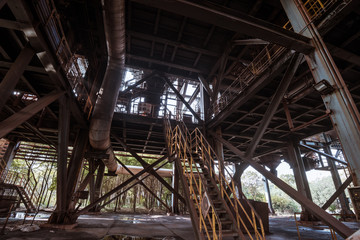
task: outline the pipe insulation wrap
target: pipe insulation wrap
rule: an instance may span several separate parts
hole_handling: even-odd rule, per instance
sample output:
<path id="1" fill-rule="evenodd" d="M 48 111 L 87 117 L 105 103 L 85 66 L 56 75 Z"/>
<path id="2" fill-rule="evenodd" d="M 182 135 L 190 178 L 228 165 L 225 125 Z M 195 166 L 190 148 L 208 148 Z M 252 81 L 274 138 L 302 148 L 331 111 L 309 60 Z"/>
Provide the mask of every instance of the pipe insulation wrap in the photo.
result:
<path id="1" fill-rule="evenodd" d="M 90 124 L 89 139 L 91 146 L 95 149 L 105 151 L 109 155 L 109 159 L 103 160 L 109 171 L 115 172 L 119 172 L 120 167 L 117 164 L 115 155 L 111 146 L 110 136 L 110 132 L 113 115 L 124 73 L 125 57 L 125 0 L 104 0 L 104 24 L 105 34 L 107 42 L 108 58 L 107 68 L 104 77 L 95 105 Z"/>

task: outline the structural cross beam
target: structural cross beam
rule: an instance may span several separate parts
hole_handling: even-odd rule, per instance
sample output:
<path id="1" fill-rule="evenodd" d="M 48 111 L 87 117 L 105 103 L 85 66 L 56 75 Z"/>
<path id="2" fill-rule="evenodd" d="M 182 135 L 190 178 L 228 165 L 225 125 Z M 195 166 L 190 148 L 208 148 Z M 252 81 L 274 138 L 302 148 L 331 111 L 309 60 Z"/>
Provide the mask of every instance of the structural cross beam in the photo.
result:
<path id="1" fill-rule="evenodd" d="M 281 81 L 278 88 L 275 93 L 271 101 L 269 106 L 266 111 L 247 149 L 246 153 L 246 157 L 252 157 L 253 153 L 254 153 L 256 148 L 264 134 L 277 109 L 278 109 L 280 103 L 295 74 L 298 67 L 301 62 L 303 56 L 300 54 L 295 54 L 291 60 L 291 61 L 282 80 Z"/>
<path id="2" fill-rule="evenodd" d="M 317 153 L 321 155 L 325 156 L 325 157 L 342 164 L 346 166 L 348 165 L 347 162 L 346 162 L 335 157 L 326 153 L 320 151 L 316 149 L 311 147 L 304 144 L 301 144 L 300 142 L 299 146 L 306 149 Z"/>
<path id="3" fill-rule="evenodd" d="M 313 48 L 309 43 L 310 41 L 308 38 L 267 22 L 247 15 L 239 12 L 233 13 L 227 13 L 224 8 L 218 9 L 213 5 L 212 8 L 196 3 L 184 0 L 155 0 L 151 1 L 143 0 L 134 0 L 132 1 L 178 14 L 212 24 L 236 32 L 242 33 L 255 38 L 260 38 L 266 41 L 280 45 L 290 49 L 292 49 L 305 54 L 309 54 Z"/>
<path id="4" fill-rule="evenodd" d="M 303 206 L 310 212 L 320 219 L 326 224 L 332 228 L 338 233 L 345 238 L 350 236 L 354 231 L 349 228 L 345 225 L 336 219 L 324 210 L 307 198 L 276 176 L 267 170 L 262 166 L 258 163 L 254 161 L 250 158 L 244 157 L 245 156 L 244 152 L 243 152 L 224 139 L 218 136 L 215 133 L 211 132 L 210 133 L 215 139 L 223 144 L 234 153 L 240 157 L 244 161 L 254 168 L 257 171 L 272 182 L 283 191 Z"/>
<path id="5" fill-rule="evenodd" d="M 52 92 L 35 102 L 27 106 L 18 112 L 12 115 L 6 119 L 1 122 L 0 123 L 0 138 L 4 137 L 5 135 L 9 133 L 13 130 L 18 126 L 22 124 L 32 117 L 38 112 L 53 102 L 65 93 L 63 92 Z"/>
<path id="6" fill-rule="evenodd" d="M 177 96 L 184 104 L 193 115 L 198 121 L 200 123 L 202 123 L 203 122 L 199 115 L 194 111 L 190 105 L 184 98 L 168 78 L 164 77 L 164 79 Z"/>
<path id="7" fill-rule="evenodd" d="M 124 149 L 130 153 L 136 160 L 138 160 L 141 165 L 145 168 L 149 166 L 149 164 L 145 161 L 132 149 L 124 142 L 118 137 L 116 135 L 112 134 L 112 136 L 116 141 L 122 145 Z M 178 197 L 181 201 L 185 203 L 185 199 L 177 192 L 172 188 L 170 184 L 165 181 L 155 170 L 151 168 L 149 171 L 150 175 L 151 174 L 159 180 L 167 189 Z"/>
<path id="8" fill-rule="evenodd" d="M 347 187 L 352 181 L 353 180 L 352 176 L 349 176 L 343 183 L 334 193 L 327 201 L 322 207 L 322 209 L 326 210 L 340 195 L 340 194 L 344 192 L 344 191 Z"/>
<path id="9" fill-rule="evenodd" d="M 164 206 L 169 210 L 170 210 L 169 206 L 160 198 L 145 184 L 143 183 L 144 177 L 143 179 L 137 178 L 137 183 L 141 184 L 146 190 Z M 119 164 L 132 176 L 136 175 L 123 163 L 117 159 L 116 159 Z"/>
<path id="10" fill-rule="evenodd" d="M 167 158 L 167 156 L 165 156 L 160 158 L 153 163 L 149 165 L 139 172 L 116 187 L 99 198 L 92 203 L 87 206 L 81 210 L 75 213 L 76 216 L 78 216 L 87 212 L 95 206 L 101 202 L 108 198 L 112 195 L 117 192 L 124 187 L 130 183 L 135 180 L 143 174 L 147 172 L 161 162 Z"/>

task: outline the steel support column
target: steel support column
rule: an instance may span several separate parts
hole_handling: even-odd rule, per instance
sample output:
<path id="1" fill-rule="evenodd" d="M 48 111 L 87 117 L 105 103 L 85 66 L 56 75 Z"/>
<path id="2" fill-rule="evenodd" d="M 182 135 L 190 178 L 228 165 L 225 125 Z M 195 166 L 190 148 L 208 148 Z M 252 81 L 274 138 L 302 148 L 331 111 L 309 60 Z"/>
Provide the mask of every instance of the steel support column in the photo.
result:
<path id="1" fill-rule="evenodd" d="M 224 158 L 223 145 L 222 143 L 215 140 L 214 141 L 214 146 L 215 152 L 218 158 L 219 169 L 224 177 L 225 175 L 225 169 Z M 221 128 L 219 125 L 216 129 L 216 134 L 220 137 L 222 137 L 222 133 Z"/>
<path id="2" fill-rule="evenodd" d="M 86 148 L 88 145 L 88 130 L 84 129 L 80 129 L 77 134 L 75 141 L 74 146 L 70 160 L 68 169 L 67 174 L 67 202 L 66 207 L 69 212 L 73 212 L 75 205 L 70 204 L 73 199 L 73 195 L 75 192 L 76 186 L 79 180 L 80 174 L 82 167 L 85 154 Z"/>
<path id="3" fill-rule="evenodd" d="M 94 187 L 94 201 L 98 199 L 99 199 L 101 190 L 105 168 L 104 162 L 100 161 L 100 165 L 99 165 L 95 182 Z M 99 212 L 100 211 L 99 206 L 100 205 L 96 205 L 91 211 L 95 212 Z"/>
<path id="4" fill-rule="evenodd" d="M 33 49 L 28 45 L 22 49 L 22 50 L 8 71 L 5 76 L 0 83 L 0 112 L 4 106 L 5 106 L 6 102 L 11 95 L 19 80 L 35 53 L 34 49 Z"/>
<path id="5" fill-rule="evenodd" d="M 300 0 L 280 0 L 295 32 L 301 32 L 301 34 L 312 39 L 312 43 L 315 48 L 314 52 L 305 58 L 312 72 L 313 77 L 316 83 L 325 80 L 334 87 L 334 91 L 322 97 L 326 107 L 332 114 L 330 115 L 332 122 L 341 142 L 347 159 L 355 178 L 354 184 L 358 185 L 360 182 L 360 161 L 357 160 L 360 155 L 360 114 L 342 77 L 318 31 L 310 19 Z"/>
<path id="6" fill-rule="evenodd" d="M 2 179 L 2 175 L 4 170 L 7 169 L 9 169 L 15 156 L 17 149 L 17 143 L 13 141 L 10 141 L 3 157 L 4 165 L 1 164 L 0 167 L 0 180 Z"/>
<path id="7" fill-rule="evenodd" d="M 60 224 L 64 223 L 66 215 L 66 202 L 67 184 L 66 186 L 67 178 L 67 161 L 69 140 L 70 122 L 70 112 L 69 101 L 68 97 L 64 95 L 59 100 L 59 109 L 58 136 L 57 159 L 57 176 L 56 199 L 56 203 L 57 207 L 49 219 L 49 223 L 55 223 Z"/>
<path id="8" fill-rule="evenodd" d="M 306 174 L 304 163 L 302 159 L 300 150 L 297 145 L 294 139 L 291 139 L 288 144 L 288 160 L 290 161 L 293 168 L 294 175 L 296 183 L 297 189 L 300 192 L 309 199 L 312 200 L 311 192 L 310 189 Z"/>
<path id="9" fill-rule="evenodd" d="M 176 169 L 177 167 L 175 163 L 173 163 L 173 171 L 172 186 L 176 192 L 179 192 L 179 179 L 180 181 L 178 170 Z M 179 214 L 179 201 L 178 197 L 174 194 L 172 192 L 172 212 L 175 214 Z"/>
<path id="10" fill-rule="evenodd" d="M 339 189 L 342 184 L 342 182 L 335 163 L 332 159 L 327 159 L 328 165 L 330 166 L 330 170 L 334 184 L 336 190 Z M 341 209 L 341 213 L 346 214 L 352 214 L 352 213 L 349 207 L 349 204 L 346 197 L 345 193 L 344 192 L 340 194 L 338 198 L 340 203 Z M 325 140 L 326 138 L 326 144 L 323 148 L 325 153 L 329 154 L 327 155 L 332 155 L 330 146 L 328 145 L 331 144 L 327 141 L 327 137 L 325 133 L 324 136 Z"/>

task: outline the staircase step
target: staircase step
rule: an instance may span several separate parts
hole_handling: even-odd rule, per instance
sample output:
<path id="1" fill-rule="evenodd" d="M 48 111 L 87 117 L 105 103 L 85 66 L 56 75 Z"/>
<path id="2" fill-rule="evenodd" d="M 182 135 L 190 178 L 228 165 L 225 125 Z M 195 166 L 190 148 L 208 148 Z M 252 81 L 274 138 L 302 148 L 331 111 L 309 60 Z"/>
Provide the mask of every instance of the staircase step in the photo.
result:
<path id="1" fill-rule="evenodd" d="M 230 220 L 226 218 L 220 218 L 220 221 L 223 227 L 225 225 L 230 225 L 234 223 Z M 207 218 L 205 221 L 207 225 L 210 225 L 210 223 Z"/>
<path id="2" fill-rule="evenodd" d="M 222 209 L 219 209 L 215 208 L 215 210 L 218 214 L 225 213 L 223 214 L 227 213 L 226 210 Z"/>
<path id="3" fill-rule="evenodd" d="M 222 237 L 234 237 L 238 236 L 238 233 L 235 231 L 228 229 L 230 230 L 222 230 Z M 209 232 L 210 237 L 212 237 L 212 232 L 211 230 L 207 231 Z M 207 239 L 207 236 L 204 230 L 205 239 L 206 237 Z"/>

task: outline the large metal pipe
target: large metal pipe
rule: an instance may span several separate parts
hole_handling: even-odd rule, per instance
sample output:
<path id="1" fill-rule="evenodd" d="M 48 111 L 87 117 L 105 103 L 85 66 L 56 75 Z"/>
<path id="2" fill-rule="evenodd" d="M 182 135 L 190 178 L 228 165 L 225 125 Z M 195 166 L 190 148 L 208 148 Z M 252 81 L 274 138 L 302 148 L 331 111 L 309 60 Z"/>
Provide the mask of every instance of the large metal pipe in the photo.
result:
<path id="1" fill-rule="evenodd" d="M 121 168 L 116 161 L 116 159 L 111 146 L 110 135 L 110 131 L 114 110 L 116 104 L 121 83 L 124 75 L 125 55 L 125 0 L 103 0 L 104 14 L 104 24 L 108 53 L 108 62 L 107 67 L 101 87 L 99 91 L 90 125 L 89 136 L 89 140 L 91 145 L 94 149 L 106 151 L 106 153 L 110 155 L 109 159 L 103 161 L 110 172 L 119 172 Z"/>

